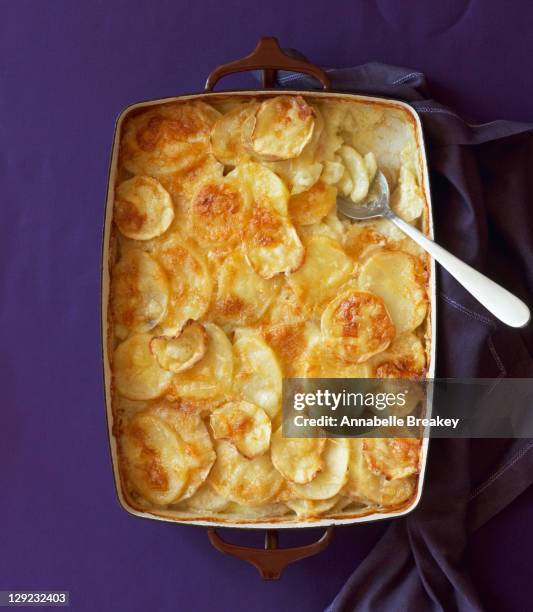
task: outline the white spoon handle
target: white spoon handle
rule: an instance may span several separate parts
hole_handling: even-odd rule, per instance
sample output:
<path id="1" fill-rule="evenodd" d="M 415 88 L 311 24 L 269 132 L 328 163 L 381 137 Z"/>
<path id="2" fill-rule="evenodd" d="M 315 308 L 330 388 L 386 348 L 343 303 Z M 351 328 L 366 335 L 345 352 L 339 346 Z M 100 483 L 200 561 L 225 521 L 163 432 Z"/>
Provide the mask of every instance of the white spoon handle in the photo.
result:
<path id="1" fill-rule="evenodd" d="M 500 320 L 511 327 L 524 327 L 530 320 L 530 311 L 526 304 L 511 293 L 450 253 L 393 213 L 386 215 L 392 222 L 430 254 L 468 291 L 489 311 Z"/>

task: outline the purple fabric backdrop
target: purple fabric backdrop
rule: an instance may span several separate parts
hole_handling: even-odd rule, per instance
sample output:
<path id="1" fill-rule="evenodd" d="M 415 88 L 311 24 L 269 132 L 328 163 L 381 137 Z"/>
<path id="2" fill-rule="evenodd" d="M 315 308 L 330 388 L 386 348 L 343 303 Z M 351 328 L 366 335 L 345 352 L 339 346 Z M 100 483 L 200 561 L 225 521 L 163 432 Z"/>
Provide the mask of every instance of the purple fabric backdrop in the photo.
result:
<path id="1" fill-rule="evenodd" d="M 0 237 L 0 318 L 3 338 L 0 363 L 3 397 L 0 426 L 0 589 L 70 589 L 73 610 L 153 610 L 198 609 L 323 609 L 381 534 L 385 524 L 338 529 L 333 545 L 322 555 L 289 568 L 280 583 L 262 583 L 253 568 L 211 550 L 204 530 L 135 519 L 121 510 L 116 501 L 108 453 L 103 405 L 99 335 L 99 274 L 101 229 L 109 152 L 115 115 L 126 105 L 137 100 L 200 90 L 210 68 L 249 52 L 260 35 L 277 35 L 283 45 L 299 49 L 315 62 L 328 66 L 347 66 L 373 60 L 408 66 L 427 73 L 434 96 L 477 119 L 505 118 L 532 121 L 530 65 L 533 41 L 527 28 L 533 16 L 531 2 L 448 1 L 439 3 L 387 0 L 315 3 L 299 0 L 276 0 L 242 9 L 242 2 L 142 1 L 89 2 L 22 0 L 0 2 L 0 174 L 2 223 Z M 530 518 L 533 494 L 531 489 L 473 536 L 467 559 L 488 608 L 517 610 L 533 597 L 529 568 L 532 561 L 533 535 Z M 252 78 L 227 79 L 225 86 L 253 82 Z M 281 537 L 288 542 L 313 537 L 310 533 Z"/>

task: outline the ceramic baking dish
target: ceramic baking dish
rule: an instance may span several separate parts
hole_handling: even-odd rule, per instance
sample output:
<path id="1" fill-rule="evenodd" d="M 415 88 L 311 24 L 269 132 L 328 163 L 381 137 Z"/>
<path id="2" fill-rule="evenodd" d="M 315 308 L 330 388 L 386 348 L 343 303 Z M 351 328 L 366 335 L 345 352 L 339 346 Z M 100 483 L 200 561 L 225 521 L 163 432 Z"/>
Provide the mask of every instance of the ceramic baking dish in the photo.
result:
<path id="1" fill-rule="evenodd" d="M 263 38 L 253 52 L 244 59 L 217 67 L 207 79 L 205 91 L 201 93 L 147 101 L 131 105 L 121 112 L 116 123 L 108 182 L 103 241 L 101 286 L 102 308 L 102 339 L 106 410 L 110 448 L 118 499 L 125 510 L 137 516 L 172 522 L 180 522 L 210 527 L 210 539 L 215 546 L 227 553 L 244 558 L 258 567 L 265 578 L 276 578 L 284 566 L 297 559 L 314 554 L 326 546 L 330 539 L 332 526 L 352 524 L 399 517 L 413 510 L 418 503 L 422 492 L 428 449 L 428 436 L 424 437 L 421 449 L 421 466 L 416 497 L 404 507 L 390 512 L 367 511 L 356 515 L 342 515 L 337 518 L 297 519 L 286 523 L 272 522 L 223 521 L 163 512 L 157 514 L 133 508 L 124 495 L 118 464 L 117 445 L 113 432 L 113 419 L 111 391 L 110 347 L 108 321 L 108 309 L 110 282 L 110 267 L 113 207 L 121 127 L 126 116 L 133 111 L 168 102 L 203 99 L 208 102 L 237 96 L 241 98 L 251 96 L 258 98 L 280 94 L 273 87 L 275 71 L 280 70 L 304 73 L 314 77 L 321 83 L 323 91 L 283 90 L 286 94 L 352 100 L 406 110 L 415 131 L 426 210 L 424 217 L 424 230 L 429 237 L 433 237 L 432 213 L 427 164 L 422 129 L 419 117 L 408 104 L 395 100 L 331 91 L 328 75 L 319 68 L 301 60 L 294 59 L 283 53 L 274 38 Z M 220 526 L 229 527 L 267 528 L 265 550 L 240 547 L 225 543 L 213 529 Z M 277 549 L 277 536 L 273 530 L 280 528 L 300 528 L 305 527 L 328 527 L 327 531 L 319 541 L 307 546 L 289 549 Z M 212 92 L 213 87 L 222 76 L 247 70 L 262 70 L 264 90 Z M 428 378 L 433 378 L 435 370 L 435 306 L 436 302 L 434 261 L 430 260 L 428 264 L 429 273 L 428 290 L 430 304 L 427 323 Z"/>

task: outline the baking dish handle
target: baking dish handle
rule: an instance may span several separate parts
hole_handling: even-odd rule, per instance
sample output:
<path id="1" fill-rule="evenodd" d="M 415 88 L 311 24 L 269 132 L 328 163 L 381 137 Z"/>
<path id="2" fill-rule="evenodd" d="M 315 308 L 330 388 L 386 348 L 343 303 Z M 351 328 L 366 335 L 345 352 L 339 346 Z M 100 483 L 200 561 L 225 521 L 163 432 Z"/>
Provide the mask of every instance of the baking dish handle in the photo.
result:
<path id="1" fill-rule="evenodd" d="M 234 73 L 257 70 L 263 70 L 263 88 L 274 88 L 276 70 L 281 70 L 306 74 L 315 78 L 321 83 L 324 90 L 330 89 L 331 85 L 329 77 L 324 70 L 306 61 L 290 57 L 280 47 L 277 39 L 273 37 L 261 37 L 254 51 L 245 57 L 217 67 L 208 76 L 205 87 L 205 91 L 212 91 L 217 82 L 223 77 Z"/>
<path id="2" fill-rule="evenodd" d="M 211 543 L 216 549 L 224 553 L 246 561 L 255 566 L 264 580 L 276 580 L 280 578 L 283 571 L 289 564 L 307 557 L 313 556 L 326 548 L 332 540 L 333 534 L 333 526 L 328 526 L 319 540 L 303 546 L 288 548 L 278 548 L 278 531 L 274 529 L 267 529 L 265 535 L 265 545 L 263 549 L 237 545 L 229 543 L 222 539 L 213 527 L 208 529 L 208 536 Z"/>

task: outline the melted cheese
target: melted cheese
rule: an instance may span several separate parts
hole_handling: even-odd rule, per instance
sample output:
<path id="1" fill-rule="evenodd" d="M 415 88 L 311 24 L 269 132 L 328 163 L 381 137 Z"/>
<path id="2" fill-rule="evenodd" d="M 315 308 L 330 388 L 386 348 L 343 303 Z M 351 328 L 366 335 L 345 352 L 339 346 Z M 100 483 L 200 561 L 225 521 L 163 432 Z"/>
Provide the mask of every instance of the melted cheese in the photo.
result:
<path id="1" fill-rule="evenodd" d="M 245 325 L 250 325 L 259 321 L 276 296 L 279 290 L 279 282 L 275 279 L 264 279 L 253 270 L 240 250 L 236 250 L 228 256 L 218 270 L 217 279 L 217 291 L 212 307 L 212 315 L 215 321 L 222 324 Z"/>
<path id="2" fill-rule="evenodd" d="M 278 96 L 266 100 L 261 103 L 254 114 L 247 119 L 244 126 L 245 136 L 249 149 L 259 158 L 266 161 L 285 160 L 297 157 L 312 138 L 315 124 L 315 113 L 301 96 Z"/>
<path id="3" fill-rule="evenodd" d="M 244 232 L 244 245 L 246 257 L 255 271 L 264 278 L 271 278 L 283 272 L 292 272 L 301 266 L 304 256 L 304 249 L 297 233 L 289 218 L 287 205 L 288 199 L 288 191 L 282 181 L 271 171 L 258 164 L 251 163 L 240 167 L 237 174 L 243 182 L 249 186 L 252 199 L 252 214 Z"/>
<path id="4" fill-rule="evenodd" d="M 205 182 L 193 198 L 190 211 L 192 234 L 199 243 L 207 248 L 221 245 L 228 246 L 233 246 L 239 243 L 243 232 L 248 223 L 251 213 L 251 204 L 247 189 L 241 189 L 237 181 L 232 179 L 234 175 L 231 174 L 223 178 Z"/>
<path id="5" fill-rule="evenodd" d="M 271 421 L 263 409 L 249 402 L 239 401 L 235 402 L 228 402 L 211 413 L 210 422 L 213 433 L 215 439 L 222 439 L 230 441 L 242 455 L 250 459 L 264 453 L 269 449 L 271 433 Z"/>
<path id="6" fill-rule="evenodd" d="M 393 321 L 398 334 L 415 329 L 421 324 L 427 314 L 427 297 L 424 275 L 419 262 L 412 256 L 399 251 L 393 252 L 382 251 L 373 255 L 362 265 L 358 279 L 358 284 L 362 289 L 380 296 L 384 301 Z"/>
<path id="7" fill-rule="evenodd" d="M 273 466 L 268 454 L 263 454 L 252 459 L 246 459 L 231 443 L 224 441 L 217 441 L 215 445 L 217 458 L 209 477 L 209 482 L 220 495 L 237 503 L 252 506 L 259 506 L 273 499 L 283 484 L 283 477 Z"/>
<path id="8" fill-rule="evenodd" d="M 205 355 L 192 367 L 173 376 L 172 381 L 171 396 L 192 399 L 206 399 L 225 395 L 230 388 L 234 370 L 232 349 L 231 344 L 224 331 L 214 324 L 206 323 L 205 328 L 208 338 Z"/>
<path id="9" fill-rule="evenodd" d="M 133 174 L 145 174 L 156 176 L 186 170 L 197 164 L 208 153 L 211 128 L 219 115 L 217 111 L 205 103 L 196 101 L 185 103 L 176 103 L 160 105 L 128 120 L 123 129 L 123 137 L 121 143 L 120 157 L 123 167 Z"/>
<path id="10" fill-rule="evenodd" d="M 339 287 L 348 279 L 354 268 L 354 264 L 345 253 L 342 247 L 337 241 L 322 235 L 316 235 L 311 237 L 305 242 L 306 254 L 304 262 L 300 269 L 287 276 L 287 281 L 307 312 L 313 313 L 331 299 L 336 293 Z"/>
<path id="11" fill-rule="evenodd" d="M 305 484 L 292 484 L 290 487 L 292 492 L 299 498 L 313 500 L 321 500 L 328 499 L 338 494 L 346 482 L 348 475 L 349 447 L 346 440 L 337 439 L 335 440 L 327 440 L 323 455 L 324 461 L 323 469 L 309 482 Z"/>
<path id="12" fill-rule="evenodd" d="M 280 427 L 275 433 L 272 438 L 272 446 L 271 453 L 272 461 L 277 470 L 290 482 L 303 484 L 312 481 L 319 472 L 323 469 L 324 465 L 323 453 L 326 443 L 326 439 L 312 438 L 284 438 Z"/>
<path id="13" fill-rule="evenodd" d="M 260 406 L 272 419 L 280 409 L 282 386 L 282 372 L 276 357 L 271 348 L 264 342 L 259 334 L 249 333 L 241 333 L 234 344 L 235 366 L 234 387 L 235 391 L 248 401 Z"/>
<path id="14" fill-rule="evenodd" d="M 149 501 L 155 504 L 168 504 L 173 502 L 181 496 L 187 486 L 189 475 L 189 471 L 185 447 L 180 437 L 176 435 L 170 426 L 160 419 L 150 413 L 140 413 L 131 420 L 121 438 L 121 451 L 127 476 L 132 482 L 138 492 Z"/>
<path id="15" fill-rule="evenodd" d="M 310 189 L 295 195 L 291 196 L 288 204 L 290 217 L 295 224 L 304 225 L 309 225 L 320 222 L 335 206 L 336 201 L 337 189 L 318 180 Z"/>
<path id="16" fill-rule="evenodd" d="M 116 387 L 120 394 L 132 400 L 149 400 L 159 397 L 169 388 L 173 375 L 160 367 L 150 350 L 151 335 L 147 334 L 137 334 L 130 337 L 117 347 L 113 356 L 114 379 Z"/>
<path id="17" fill-rule="evenodd" d="M 131 179 L 124 181 L 117 187 L 115 203 L 114 219 L 123 235 L 136 240 L 149 240 L 164 233 L 169 227 L 174 217 L 174 210 L 172 200 L 169 194 L 158 181 L 148 176 L 136 176 Z"/>
<path id="18" fill-rule="evenodd" d="M 388 347 L 395 335 L 395 329 L 390 316 L 385 306 L 383 299 L 375 295 L 350 288 L 345 290 L 327 306 L 322 315 L 321 320 L 322 334 L 332 341 L 334 347 L 344 359 L 351 362 L 358 363 L 365 361 L 372 356 L 383 351 Z"/>
<path id="19" fill-rule="evenodd" d="M 223 164 L 235 166 L 241 163 L 245 163 L 251 159 L 251 153 L 247 150 L 243 141 L 242 128 L 248 119 L 253 116 L 258 109 L 258 103 L 242 103 L 232 109 L 218 119 L 213 127 L 211 134 L 211 147 L 214 155 Z"/>
<path id="20" fill-rule="evenodd" d="M 170 297 L 166 316 L 159 326 L 160 332 L 165 335 L 176 335 L 188 320 L 196 320 L 202 317 L 209 307 L 212 291 L 212 280 L 205 257 L 192 240 L 183 240 L 178 234 L 173 234 L 158 245 L 154 251 L 154 255 L 166 271 L 170 286 Z"/>
<path id="21" fill-rule="evenodd" d="M 379 506 L 398 506 L 406 502 L 413 497 L 416 489 L 417 479 L 414 475 L 390 480 L 382 473 L 375 473 L 370 467 L 363 451 L 363 447 L 366 440 L 360 439 L 351 439 L 349 443 L 351 448 L 346 493 L 356 501 L 360 501 Z"/>
<path id="22" fill-rule="evenodd" d="M 112 311 L 118 334 L 122 337 L 126 336 L 129 331 L 140 332 L 146 332 L 152 329 L 162 321 L 167 314 L 169 305 L 169 287 L 167 278 L 161 266 L 149 254 L 137 249 L 132 249 L 123 256 L 113 270 L 112 289 Z"/>
<path id="23" fill-rule="evenodd" d="M 207 347 L 208 337 L 204 327 L 198 323 L 193 321 L 189 321 L 176 337 L 163 336 L 154 336 L 150 342 L 150 349 L 161 367 L 172 372 L 177 373 L 189 369 L 204 357 Z"/>

